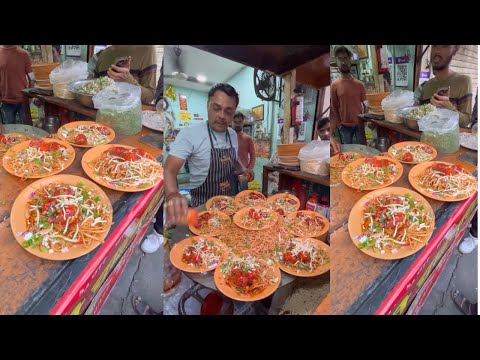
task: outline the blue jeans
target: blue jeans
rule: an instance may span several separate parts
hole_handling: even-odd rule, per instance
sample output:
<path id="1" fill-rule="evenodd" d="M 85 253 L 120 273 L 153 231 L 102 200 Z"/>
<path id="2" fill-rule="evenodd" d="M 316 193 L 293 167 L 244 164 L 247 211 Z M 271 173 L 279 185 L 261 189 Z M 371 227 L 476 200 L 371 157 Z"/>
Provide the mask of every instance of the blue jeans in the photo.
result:
<path id="1" fill-rule="evenodd" d="M 17 113 L 19 114 L 20 122 L 21 124 L 25 124 L 26 118 L 25 108 L 23 103 L 12 104 L 4 103 L 0 103 L 0 108 L 1 114 L 3 121 L 3 123 L 8 124 L 15 124 L 16 122 L 16 117 Z"/>
<path id="2" fill-rule="evenodd" d="M 359 144 L 360 142 L 360 130 L 359 126 L 349 127 L 343 126 L 339 126 L 339 131 L 341 139 L 342 144 Z M 355 141 L 352 140 L 355 135 Z"/>

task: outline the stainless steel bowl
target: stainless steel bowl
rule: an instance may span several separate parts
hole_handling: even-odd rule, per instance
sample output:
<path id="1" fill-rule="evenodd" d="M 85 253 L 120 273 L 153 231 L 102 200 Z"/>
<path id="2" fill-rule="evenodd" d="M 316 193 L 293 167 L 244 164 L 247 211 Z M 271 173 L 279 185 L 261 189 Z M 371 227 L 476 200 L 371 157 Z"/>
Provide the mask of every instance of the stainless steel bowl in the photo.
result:
<path id="1" fill-rule="evenodd" d="M 93 99 L 94 95 L 90 94 L 83 93 L 77 90 L 81 87 L 81 86 L 87 83 L 90 83 L 94 81 L 94 79 L 90 79 L 92 80 L 80 80 L 74 81 L 68 84 L 67 86 L 68 90 L 74 93 L 76 101 L 83 105 L 83 106 L 91 108 L 94 108 Z"/>
<path id="2" fill-rule="evenodd" d="M 397 115 L 402 118 L 405 125 L 406 126 L 410 129 L 417 131 L 419 131 L 418 123 L 418 119 L 415 119 L 407 116 L 408 112 L 414 109 L 418 109 L 420 107 L 418 106 L 414 106 L 410 107 L 407 107 L 400 109 L 397 111 Z"/>

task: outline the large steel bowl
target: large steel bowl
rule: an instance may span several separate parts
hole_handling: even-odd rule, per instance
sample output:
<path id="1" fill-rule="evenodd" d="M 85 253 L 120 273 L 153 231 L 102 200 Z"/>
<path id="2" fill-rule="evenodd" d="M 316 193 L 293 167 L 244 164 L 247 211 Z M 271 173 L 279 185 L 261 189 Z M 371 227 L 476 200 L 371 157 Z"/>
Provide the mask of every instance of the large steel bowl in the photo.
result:
<path id="1" fill-rule="evenodd" d="M 90 83 L 94 81 L 94 79 L 90 79 L 92 80 L 80 80 L 74 81 L 68 84 L 67 86 L 68 90 L 75 94 L 75 100 L 81 104 L 86 107 L 93 108 L 94 108 L 93 99 L 94 94 L 89 94 L 83 93 L 78 90 L 81 86 L 87 83 Z"/>
<path id="2" fill-rule="evenodd" d="M 418 106 L 411 106 L 413 107 L 408 107 L 402 108 L 397 111 L 397 115 L 403 119 L 403 123 L 410 129 L 417 131 L 419 131 L 418 122 L 419 119 L 417 119 L 407 116 L 408 112 L 412 110 L 417 109 L 420 107 Z"/>

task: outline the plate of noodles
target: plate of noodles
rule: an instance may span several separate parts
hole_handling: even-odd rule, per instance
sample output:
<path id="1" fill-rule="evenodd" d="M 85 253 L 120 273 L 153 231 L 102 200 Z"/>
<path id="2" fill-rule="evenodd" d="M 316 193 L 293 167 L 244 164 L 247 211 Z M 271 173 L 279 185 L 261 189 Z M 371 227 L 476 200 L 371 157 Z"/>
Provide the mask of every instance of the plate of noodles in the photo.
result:
<path id="1" fill-rule="evenodd" d="M 450 202 L 462 201 L 474 195 L 477 191 L 478 186 L 477 179 L 467 170 L 461 166 L 446 162 L 435 161 L 418 164 L 409 171 L 409 181 L 414 188 L 423 195 L 436 200 Z"/>
<path id="2" fill-rule="evenodd" d="M 12 207 L 10 220 L 13 233 L 18 243 L 27 251 L 36 256 L 50 260 L 67 260 L 77 258 L 91 252 L 104 241 L 112 224 L 113 212 L 111 204 L 108 198 L 101 188 L 90 180 L 75 175 L 55 175 L 35 181 L 24 189 L 17 197 Z"/>
<path id="3" fill-rule="evenodd" d="M 348 228 L 352 241 L 361 251 L 370 256 L 381 259 L 389 260 L 400 259 L 412 255 L 425 246 L 431 237 L 435 227 L 435 215 L 431 206 L 425 198 L 418 193 L 410 189 L 398 187 L 390 187 L 373 191 L 362 197 L 354 206 L 349 215 Z"/>
<path id="4" fill-rule="evenodd" d="M 86 174 L 93 180 L 99 184 L 114 190 L 129 192 L 134 192 L 143 191 L 154 187 L 163 180 L 163 167 L 154 157 L 147 153 L 142 149 L 124 145 L 110 145 L 99 145 L 87 151 L 82 158 L 82 167 Z"/>

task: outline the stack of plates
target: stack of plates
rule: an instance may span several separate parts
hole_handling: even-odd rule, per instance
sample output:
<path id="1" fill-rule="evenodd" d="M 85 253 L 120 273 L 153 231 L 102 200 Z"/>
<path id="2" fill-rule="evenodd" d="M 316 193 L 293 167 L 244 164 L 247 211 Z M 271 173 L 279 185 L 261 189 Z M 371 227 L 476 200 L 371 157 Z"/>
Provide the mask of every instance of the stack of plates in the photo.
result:
<path id="1" fill-rule="evenodd" d="M 49 79 L 45 80 L 35 80 L 35 87 L 39 89 L 46 90 L 53 90 L 53 85 L 51 84 Z"/>
<path id="2" fill-rule="evenodd" d="M 279 159 L 279 163 L 283 165 L 292 166 L 299 166 L 300 162 L 298 158 L 299 151 L 305 144 L 295 143 L 297 144 L 281 144 L 277 145 L 277 151 Z"/>
<path id="3" fill-rule="evenodd" d="M 381 106 L 369 106 L 369 111 L 371 114 L 378 115 L 384 115 L 384 112 Z"/>
<path id="4" fill-rule="evenodd" d="M 300 164 L 300 162 L 297 156 L 279 156 L 279 163 L 283 165 L 292 166 L 299 166 Z"/>

